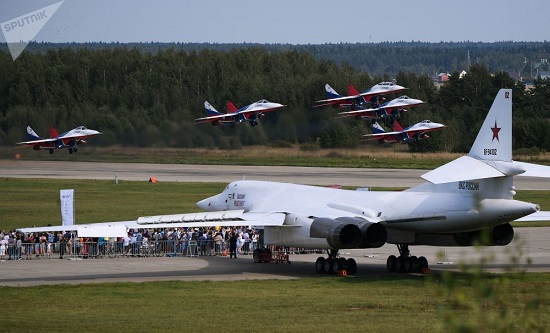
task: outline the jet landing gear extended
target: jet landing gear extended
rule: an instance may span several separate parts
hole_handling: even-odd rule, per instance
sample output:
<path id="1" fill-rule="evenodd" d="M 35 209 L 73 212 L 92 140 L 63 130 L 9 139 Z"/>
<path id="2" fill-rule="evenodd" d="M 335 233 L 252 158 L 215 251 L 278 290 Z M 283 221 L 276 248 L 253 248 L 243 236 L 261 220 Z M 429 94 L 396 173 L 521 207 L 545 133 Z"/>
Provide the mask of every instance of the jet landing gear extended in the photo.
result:
<path id="1" fill-rule="evenodd" d="M 422 256 L 421 257 L 411 256 L 410 253 L 408 244 L 397 244 L 398 249 L 400 254 L 399 257 L 392 255 L 387 258 L 387 271 L 392 272 L 411 273 L 420 272 L 428 268 L 428 262 L 426 258 Z"/>
<path id="2" fill-rule="evenodd" d="M 327 250 L 328 258 L 321 257 L 317 258 L 315 265 L 316 271 L 320 274 L 326 273 L 329 274 L 335 274 L 340 271 L 346 270 L 347 275 L 355 275 L 357 270 L 357 265 L 355 260 L 351 258 L 347 259 L 345 258 L 337 257 L 338 250 L 331 249 Z"/>

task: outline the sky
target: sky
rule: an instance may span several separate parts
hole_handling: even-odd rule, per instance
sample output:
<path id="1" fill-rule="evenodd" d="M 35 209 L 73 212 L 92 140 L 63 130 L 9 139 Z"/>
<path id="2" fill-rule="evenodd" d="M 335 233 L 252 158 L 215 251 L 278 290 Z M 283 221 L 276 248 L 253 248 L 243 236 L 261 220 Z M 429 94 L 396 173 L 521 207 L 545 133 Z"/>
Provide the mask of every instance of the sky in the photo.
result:
<path id="1" fill-rule="evenodd" d="M 317 44 L 332 43 L 373 43 L 391 41 L 454 42 L 541 41 L 550 40 L 550 0 L 414 0 L 373 0 L 328 1 L 324 0 L 279 0 L 275 1 L 251 0 L 65 0 L 32 40 L 48 42 L 151 42 L 263 43 Z M 59 2 L 59 0 L 0 0 L 0 22 L 7 23 L 18 17 Z M 0 42 L 6 42 L 5 33 L 0 35 Z"/>

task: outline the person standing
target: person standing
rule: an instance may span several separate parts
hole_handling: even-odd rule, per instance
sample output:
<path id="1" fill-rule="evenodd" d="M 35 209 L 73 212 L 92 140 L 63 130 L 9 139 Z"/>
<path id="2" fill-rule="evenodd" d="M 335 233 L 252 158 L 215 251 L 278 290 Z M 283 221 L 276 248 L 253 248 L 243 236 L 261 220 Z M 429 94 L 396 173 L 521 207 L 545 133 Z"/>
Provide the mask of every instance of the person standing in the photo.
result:
<path id="1" fill-rule="evenodd" d="M 237 258 L 237 252 L 236 254 L 237 248 L 237 237 L 235 233 L 233 231 L 230 236 L 229 241 L 230 247 L 229 245 L 230 254 L 230 258 Z"/>

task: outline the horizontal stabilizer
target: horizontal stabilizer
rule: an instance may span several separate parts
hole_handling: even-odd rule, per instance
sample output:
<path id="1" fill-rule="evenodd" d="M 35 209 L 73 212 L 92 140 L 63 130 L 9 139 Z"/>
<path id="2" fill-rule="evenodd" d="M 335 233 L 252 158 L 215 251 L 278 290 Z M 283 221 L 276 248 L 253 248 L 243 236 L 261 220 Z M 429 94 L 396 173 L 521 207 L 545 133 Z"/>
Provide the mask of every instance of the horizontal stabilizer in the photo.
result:
<path id="1" fill-rule="evenodd" d="M 550 211 L 539 211 L 523 217 L 516 220 L 514 221 L 519 222 L 526 222 L 545 221 L 550 221 Z"/>
<path id="2" fill-rule="evenodd" d="M 482 161 L 468 156 L 463 156 L 442 166 L 422 175 L 422 178 L 434 184 L 448 183 L 460 181 L 498 177 L 504 176 L 504 174 L 493 167 L 488 165 Z"/>
<path id="3" fill-rule="evenodd" d="M 489 161 L 481 160 L 468 156 L 463 156 L 429 172 L 420 176 L 424 179 L 435 184 L 450 183 L 452 182 L 508 176 L 516 176 L 537 177 L 550 178 L 550 166 L 547 166 L 515 161 Z"/>
<path id="4" fill-rule="evenodd" d="M 534 177 L 537 177 L 550 178 L 550 166 L 541 165 L 523 162 L 513 161 L 513 163 L 518 165 L 526 171 L 518 176 Z"/>

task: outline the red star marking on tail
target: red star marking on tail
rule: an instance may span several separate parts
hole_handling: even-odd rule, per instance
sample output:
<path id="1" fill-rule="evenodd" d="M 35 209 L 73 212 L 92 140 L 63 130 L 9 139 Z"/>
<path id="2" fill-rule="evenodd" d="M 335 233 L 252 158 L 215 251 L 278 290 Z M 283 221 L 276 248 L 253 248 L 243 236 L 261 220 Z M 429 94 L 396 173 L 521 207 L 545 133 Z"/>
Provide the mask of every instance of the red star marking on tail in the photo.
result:
<path id="1" fill-rule="evenodd" d="M 492 139 L 493 142 L 496 137 L 497 141 L 499 141 L 499 135 L 498 137 L 499 131 L 502 129 L 498 127 L 497 128 L 497 123 L 495 119 L 495 124 L 493 128 L 491 128 L 493 136 Z"/>

